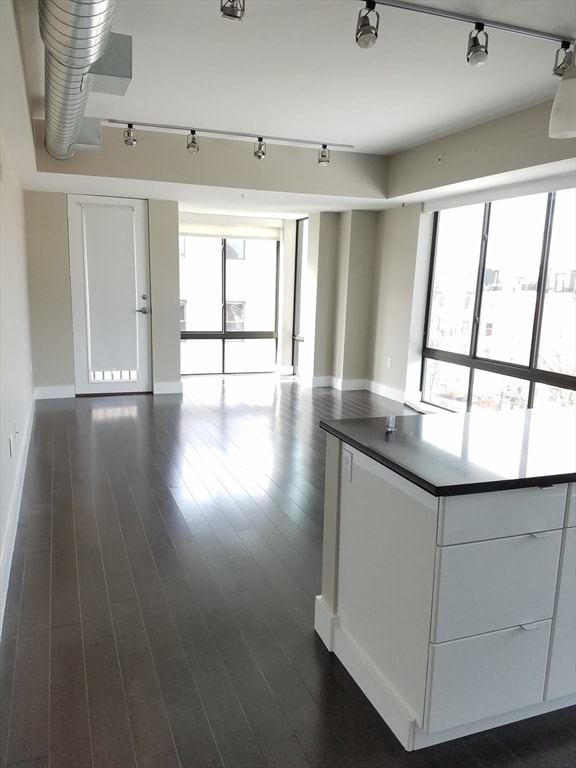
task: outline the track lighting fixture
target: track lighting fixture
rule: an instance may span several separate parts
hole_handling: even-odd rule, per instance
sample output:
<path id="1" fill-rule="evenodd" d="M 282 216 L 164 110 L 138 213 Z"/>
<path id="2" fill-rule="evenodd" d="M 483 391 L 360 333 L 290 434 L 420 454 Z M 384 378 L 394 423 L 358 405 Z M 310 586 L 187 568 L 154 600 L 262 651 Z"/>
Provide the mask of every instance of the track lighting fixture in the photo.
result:
<path id="1" fill-rule="evenodd" d="M 126 128 L 123 133 L 124 140 L 124 144 L 129 147 L 134 147 L 137 145 L 137 141 L 132 123 L 128 123 Z"/>
<path id="2" fill-rule="evenodd" d="M 375 43 L 378 37 L 379 21 L 379 13 L 375 9 L 375 4 L 374 0 L 367 0 L 365 8 L 360 10 L 357 21 L 355 37 L 357 45 L 364 49 L 372 47 Z"/>
<path id="3" fill-rule="evenodd" d="M 561 46 L 555 53 L 555 60 L 552 74 L 560 78 L 562 78 L 568 67 L 572 62 L 574 56 L 573 51 L 570 51 L 570 41 L 562 41 Z M 559 60 L 561 56 L 563 60 Z"/>
<path id="4" fill-rule="evenodd" d="M 327 166 L 330 162 L 330 150 L 328 149 L 326 144 L 322 144 L 322 146 L 318 153 L 318 164 L 321 166 Z"/>
<path id="5" fill-rule="evenodd" d="M 196 130 L 191 130 L 187 138 L 187 151 L 192 154 L 196 154 L 199 152 L 200 148 L 198 140 L 196 136 Z"/>
<path id="6" fill-rule="evenodd" d="M 566 67 L 557 91 L 553 104 L 551 112 L 549 128 L 549 138 L 576 138 L 576 64 L 573 53 L 570 62 Z"/>
<path id="7" fill-rule="evenodd" d="M 264 142 L 262 137 L 259 137 L 257 143 L 254 144 L 254 156 L 260 160 L 265 158 L 266 154 L 266 145 Z"/>
<path id="8" fill-rule="evenodd" d="M 245 13 L 245 0 L 221 0 L 220 5 L 220 10 L 222 17 L 228 19 L 236 21 L 242 21 Z"/>
<path id="9" fill-rule="evenodd" d="M 484 23 L 476 22 L 474 31 L 471 31 L 468 38 L 467 61 L 471 66 L 476 67 L 485 63 L 488 57 L 488 35 L 484 28 Z"/>

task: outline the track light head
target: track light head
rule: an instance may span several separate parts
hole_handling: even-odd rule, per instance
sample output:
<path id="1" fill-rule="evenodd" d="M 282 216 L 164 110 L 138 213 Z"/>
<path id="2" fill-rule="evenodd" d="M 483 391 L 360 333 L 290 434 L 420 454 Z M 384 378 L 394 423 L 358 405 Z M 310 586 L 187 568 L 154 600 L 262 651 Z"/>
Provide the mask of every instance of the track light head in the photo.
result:
<path id="1" fill-rule="evenodd" d="M 488 35 L 484 28 L 484 24 L 478 21 L 475 25 L 475 29 L 471 31 L 468 38 L 467 61 L 473 67 L 481 66 L 488 58 Z"/>
<path id="2" fill-rule="evenodd" d="M 322 144 L 322 146 L 318 153 L 318 164 L 321 166 L 327 166 L 330 162 L 330 150 L 328 149 L 326 144 Z"/>
<path id="3" fill-rule="evenodd" d="M 137 145 L 137 141 L 132 123 L 128 123 L 126 128 L 123 133 L 124 140 L 124 144 L 129 147 L 134 147 Z"/>
<path id="4" fill-rule="evenodd" d="M 553 104 L 551 112 L 549 128 L 549 137 L 557 139 L 576 137 L 576 63 L 572 55 L 570 64 L 566 67 L 557 91 Z"/>
<path id="5" fill-rule="evenodd" d="M 555 52 L 555 60 L 552 74 L 557 77 L 562 78 L 573 60 L 574 56 L 574 52 L 570 50 L 570 41 L 563 41 L 560 48 Z"/>
<path id="6" fill-rule="evenodd" d="M 198 140 L 196 136 L 196 130 L 191 130 L 187 138 L 187 151 L 192 154 L 196 154 L 199 152 L 200 148 Z"/>
<path id="7" fill-rule="evenodd" d="M 266 145 L 264 142 L 262 137 L 258 137 L 258 141 L 254 145 L 254 154 L 255 158 L 261 160 L 265 158 L 266 154 Z"/>
<path id="8" fill-rule="evenodd" d="M 236 21 L 242 21 L 245 14 L 245 0 L 221 0 L 220 7 L 221 16 L 224 18 Z"/>
<path id="9" fill-rule="evenodd" d="M 379 21 L 380 19 L 378 11 L 375 10 L 375 4 L 374 0 L 367 0 L 365 8 L 361 9 L 358 15 L 355 37 L 357 45 L 364 49 L 372 47 L 375 44 L 378 37 Z"/>

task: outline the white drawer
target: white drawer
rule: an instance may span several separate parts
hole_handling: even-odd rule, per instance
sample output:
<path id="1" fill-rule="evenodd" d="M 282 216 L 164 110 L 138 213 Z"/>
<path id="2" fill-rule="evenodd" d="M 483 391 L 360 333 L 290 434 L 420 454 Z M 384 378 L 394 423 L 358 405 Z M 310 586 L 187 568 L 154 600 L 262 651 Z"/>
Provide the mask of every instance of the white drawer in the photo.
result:
<path id="1" fill-rule="evenodd" d="M 431 642 L 441 642 L 551 618 L 553 613 L 562 532 L 558 530 L 446 547 L 437 547 L 435 586 Z"/>
<path id="2" fill-rule="evenodd" d="M 550 628 L 550 621 L 530 625 L 525 629 L 517 627 L 466 639 L 430 646 L 427 698 L 425 720 L 425 731 L 431 733 L 542 702 Z"/>
<path id="3" fill-rule="evenodd" d="M 567 489 L 567 484 L 542 488 L 538 487 L 514 490 L 446 497 L 441 498 L 437 544 L 445 545 L 511 536 L 537 531 L 549 530 L 563 527 Z"/>

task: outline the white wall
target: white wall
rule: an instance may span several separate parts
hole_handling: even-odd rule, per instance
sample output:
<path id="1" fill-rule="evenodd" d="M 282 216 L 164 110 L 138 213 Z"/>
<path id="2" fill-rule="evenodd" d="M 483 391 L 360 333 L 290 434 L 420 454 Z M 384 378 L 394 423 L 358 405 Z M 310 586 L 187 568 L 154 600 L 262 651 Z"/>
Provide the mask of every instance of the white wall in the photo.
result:
<path id="1" fill-rule="evenodd" d="M 32 416 L 33 398 L 30 335 L 26 270 L 26 254 L 23 195 L 8 146 L 0 136 L 1 169 L 0 194 L 0 478 L 0 625 L 3 618 L 13 549 L 19 511 Z"/>

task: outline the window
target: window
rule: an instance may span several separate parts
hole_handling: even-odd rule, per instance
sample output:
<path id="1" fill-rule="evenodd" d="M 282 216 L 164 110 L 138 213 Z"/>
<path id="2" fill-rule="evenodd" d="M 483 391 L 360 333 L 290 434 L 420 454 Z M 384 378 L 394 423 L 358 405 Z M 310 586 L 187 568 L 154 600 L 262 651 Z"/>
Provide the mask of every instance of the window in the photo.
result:
<path id="1" fill-rule="evenodd" d="M 273 371 L 276 365 L 279 240 L 265 238 L 243 239 L 229 239 L 213 236 L 180 235 L 180 300 L 181 374 L 257 372 Z"/>
<path id="2" fill-rule="evenodd" d="M 446 210 L 436 214 L 422 366 L 422 397 L 424 401 L 455 411 L 480 408 L 507 409 L 576 404 L 576 190 L 565 190 Z"/>

